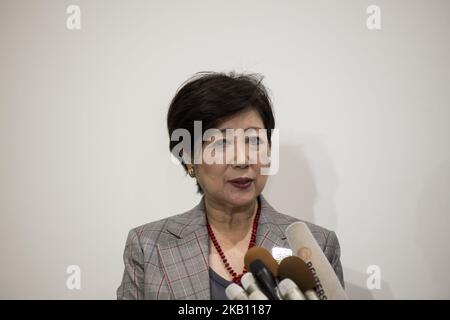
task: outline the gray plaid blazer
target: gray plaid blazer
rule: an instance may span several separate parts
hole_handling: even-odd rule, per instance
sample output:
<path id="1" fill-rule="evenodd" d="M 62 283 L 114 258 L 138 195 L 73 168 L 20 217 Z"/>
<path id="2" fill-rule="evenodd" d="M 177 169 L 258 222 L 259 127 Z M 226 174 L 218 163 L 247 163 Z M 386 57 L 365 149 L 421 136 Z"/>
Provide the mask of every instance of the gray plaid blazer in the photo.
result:
<path id="1" fill-rule="evenodd" d="M 210 300 L 209 259 L 209 240 L 206 223 L 204 196 L 200 203 L 187 212 L 134 228 L 129 232 L 123 257 L 125 266 L 122 281 L 117 291 L 117 299 L 191 299 Z M 264 197 L 260 194 L 261 204 L 261 213 L 257 233 L 256 244 L 270 250 L 274 247 L 284 247 L 289 248 L 284 232 L 287 226 L 300 220 L 280 213 L 271 207 Z M 306 223 L 334 269 L 343 286 L 344 284 L 343 273 L 340 261 L 340 246 L 335 233 L 326 229 L 304 221 Z"/>

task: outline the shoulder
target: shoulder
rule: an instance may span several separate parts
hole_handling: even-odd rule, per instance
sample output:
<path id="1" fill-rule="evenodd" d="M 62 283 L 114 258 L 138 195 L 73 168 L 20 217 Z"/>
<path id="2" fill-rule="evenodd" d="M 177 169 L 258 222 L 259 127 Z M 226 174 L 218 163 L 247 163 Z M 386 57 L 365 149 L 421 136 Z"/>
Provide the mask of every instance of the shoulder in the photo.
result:
<path id="1" fill-rule="evenodd" d="M 323 247 L 329 243 L 331 239 L 335 237 L 335 233 L 333 231 L 326 228 L 310 222 L 279 212 L 274 213 L 268 213 L 273 216 L 270 222 L 272 225 L 278 227 L 284 235 L 287 227 L 291 224 L 295 222 L 302 222 L 306 224 L 309 229 L 320 246 Z"/>
<path id="2" fill-rule="evenodd" d="M 300 221 L 306 224 L 315 239 L 333 268 L 343 287 L 345 286 L 342 265 L 340 261 L 340 256 L 341 252 L 338 239 L 334 231 L 328 229 L 310 222 L 299 219 L 277 211 L 262 197 L 262 204 L 264 211 L 265 223 L 269 224 L 269 228 L 276 231 L 281 236 L 285 237 L 286 228 L 291 224 L 295 222 Z"/>
<path id="3" fill-rule="evenodd" d="M 137 226 L 129 231 L 129 237 L 134 236 L 139 242 L 140 246 L 152 246 L 156 244 L 165 243 L 178 238 L 181 233 L 186 227 L 200 218 L 196 206 L 190 210 L 158 220 Z"/>
<path id="4" fill-rule="evenodd" d="M 323 247 L 329 243 L 331 239 L 335 237 L 335 233 L 332 231 L 326 228 L 310 222 L 289 215 L 284 213 L 280 212 L 272 207 L 264 197 L 262 197 L 262 206 L 264 214 L 264 223 L 271 225 L 272 229 L 276 229 L 284 235 L 287 227 L 291 224 L 295 222 L 302 222 L 306 224 L 320 246 Z"/>

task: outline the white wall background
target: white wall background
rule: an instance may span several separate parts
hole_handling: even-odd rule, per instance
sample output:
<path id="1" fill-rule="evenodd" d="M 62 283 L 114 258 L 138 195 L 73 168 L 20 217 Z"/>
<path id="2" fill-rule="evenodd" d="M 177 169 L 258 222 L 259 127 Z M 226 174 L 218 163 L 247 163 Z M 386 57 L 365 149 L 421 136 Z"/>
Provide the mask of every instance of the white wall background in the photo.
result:
<path id="1" fill-rule="evenodd" d="M 270 178 L 264 193 L 277 210 L 337 231 L 348 292 L 353 299 L 450 298 L 450 234 L 450 126 L 450 1 L 209 1 L 102 1 L 96 0 L 32 1 L 0 0 L 0 298 L 114 299 L 123 271 L 122 253 L 129 228 L 187 210 L 199 202 L 193 183 L 180 168 L 170 163 L 165 119 L 167 107 L 178 86 L 198 70 L 261 72 L 272 94 L 281 143 L 281 162 L 279 174 Z M 372 31 L 366 28 L 366 8 L 371 4 L 380 5 L 382 30 Z M 66 7 L 72 3 L 81 6 L 81 30 L 66 29 Z M 81 290 L 66 289 L 67 265 L 80 265 L 82 276 Z M 381 290 L 366 289 L 366 267 L 376 264 L 381 267 Z"/>

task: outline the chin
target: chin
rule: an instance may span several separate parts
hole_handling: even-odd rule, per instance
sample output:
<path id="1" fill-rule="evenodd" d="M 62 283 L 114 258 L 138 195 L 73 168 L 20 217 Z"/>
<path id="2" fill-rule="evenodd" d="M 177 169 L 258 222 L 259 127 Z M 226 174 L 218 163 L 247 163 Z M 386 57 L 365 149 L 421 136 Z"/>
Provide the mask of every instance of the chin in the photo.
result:
<path id="1" fill-rule="evenodd" d="M 256 199 L 257 194 L 256 194 L 255 190 L 247 191 L 239 191 L 227 192 L 226 196 L 225 197 L 228 202 L 233 204 L 235 206 L 243 206 L 248 204 Z"/>

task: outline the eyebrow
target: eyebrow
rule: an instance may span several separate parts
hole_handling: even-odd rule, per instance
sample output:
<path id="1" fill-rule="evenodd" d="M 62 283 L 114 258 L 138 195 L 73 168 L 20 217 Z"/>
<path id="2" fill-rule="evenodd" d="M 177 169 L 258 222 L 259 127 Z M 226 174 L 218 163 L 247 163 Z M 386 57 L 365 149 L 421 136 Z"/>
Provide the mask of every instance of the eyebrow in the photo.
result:
<path id="1" fill-rule="evenodd" d="M 243 130 L 246 131 L 249 129 L 263 129 L 265 128 L 255 127 L 248 127 Z M 236 129 L 233 128 L 225 128 L 221 129 L 218 129 L 222 132 L 223 132 L 229 129 L 234 130 Z"/>

